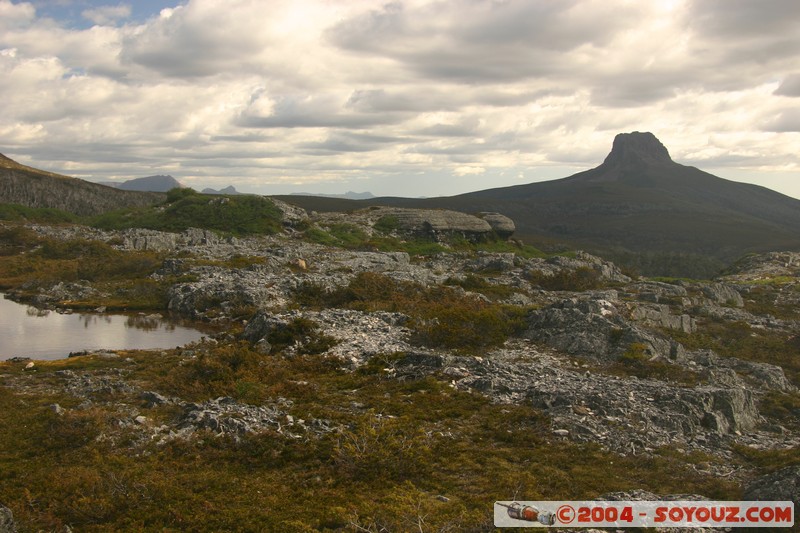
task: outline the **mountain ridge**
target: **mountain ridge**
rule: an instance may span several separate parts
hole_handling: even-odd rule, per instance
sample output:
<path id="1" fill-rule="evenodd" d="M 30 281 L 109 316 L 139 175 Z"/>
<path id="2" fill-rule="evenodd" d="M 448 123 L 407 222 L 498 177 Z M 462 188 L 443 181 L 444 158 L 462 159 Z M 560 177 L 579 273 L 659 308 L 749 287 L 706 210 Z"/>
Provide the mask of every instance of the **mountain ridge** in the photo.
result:
<path id="1" fill-rule="evenodd" d="M 23 165 L 0 153 L 0 203 L 20 204 L 28 207 L 60 209 L 78 215 L 94 215 L 126 207 L 137 207 L 151 205 L 164 199 L 164 194 L 135 191 L 127 191 Z"/>
<path id="2" fill-rule="evenodd" d="M 454 196 L 423 199 L 387 197 L 362 201 L 328 200 L 286 196 L 281 199 L 308 209 L 343 211 L 371 205 L 452 209 L 465 212 L 492 211 L 502 213 L 515 221 L 518 236 L 534 242 L 559 242 L 584 248 L 616 259 L 614 253 L 660 253 L 698 255 L 713 258 L 719 268 L 747 253 L 786 250 L 800 250 L 800 201 L 761 186 L 726 180 L 696 168 L 673 162 L 667 149 L 652 133 L 633 132 L 620 134 L 615 137 L 611 152 L 599 166 L 556 180 L 487 189 Z"/>

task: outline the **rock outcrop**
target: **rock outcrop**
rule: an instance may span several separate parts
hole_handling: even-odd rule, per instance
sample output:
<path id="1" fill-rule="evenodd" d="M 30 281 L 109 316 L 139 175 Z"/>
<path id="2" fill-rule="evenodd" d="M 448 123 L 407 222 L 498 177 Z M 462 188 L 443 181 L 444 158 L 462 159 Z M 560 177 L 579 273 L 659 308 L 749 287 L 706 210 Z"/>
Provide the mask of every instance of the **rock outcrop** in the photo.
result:
<path id="1" fill-rule="evenodd" d="M 164 200 L 164 194 L 133 191 L 126 191 L 57 174 L 38 170 L 15 162 L 1 155 L 0 158 L 0 203 L 11 203 L 24 205 L 30 207 L 59 209 L 79 215 L 94 215 L 121 208 L 148 206 Z"/>
<path id="2" fill-rule="evenodd" d="M 449 235 L 458 235 L 468 239 L 474 240 L 487 235 L 493 230 L 492 226 L 489 222 L 478 217 L 455 211 L 447 210 L 421 209 L 381 208 L 375 213 L 381 217 L 392 217 L 396 220 L 398 231 L 423 237 L 439 240 Z"/>
<path id="3" fill-rule="evenodd" d="M 11 510 L 4 506 L 0 504 L 0 533 L 17 533 L 17 528 Z"/>
<path id="4" fill-rule="evenodd" d="M 529 318 L 529 326 L 523 337 L 545 343 L 554 348 L 573 355 L 579 355 L 606 360 L 616 359 L 630 349 L 632 345 L 642 345 L 646 357 L 664 360 L 679 360 L 685 356 L 685 351 L 679 343 L 637 326 L 628 321 L 619 310 L 617 291 L 602 291 L 589 294 L 580 298 L 571 298 L 559 301 L 544 309 L 532 312 Z"/>
<path id="5" fill-rule="evenodd" d="M 686 314 L 676 315 L 672 313 L 669 306 L 665 304 L 642 304 L 635 306 L 632 310 L 631 315 L 631 319 L 646 326 L 664 328 L 682 331 L 685 333 L 693 333 L 696 329 L 696 321 L 690 315 Z"/>
<path id="6" fill-rule="evenodd" d="M 746 501 L 790 501 L 794 503 L 795 511 L 795 517 L 800 504 L 800 465 L 796 465 L 781 469 L 768 475 L 753 480 L 745 489 L 743 499 Z M 796 517 L 794 522 L 797 523 Z"/>
<path id="7" fill-rule="evenodd" d="M 512 219 L 499 213 L 486 212 L 484 213 L 479 213 L 478 217 L 486 221 L 491 227 L 494 232 L 501 238 L 508 239 L 514 234 L 516 227 Z"/>

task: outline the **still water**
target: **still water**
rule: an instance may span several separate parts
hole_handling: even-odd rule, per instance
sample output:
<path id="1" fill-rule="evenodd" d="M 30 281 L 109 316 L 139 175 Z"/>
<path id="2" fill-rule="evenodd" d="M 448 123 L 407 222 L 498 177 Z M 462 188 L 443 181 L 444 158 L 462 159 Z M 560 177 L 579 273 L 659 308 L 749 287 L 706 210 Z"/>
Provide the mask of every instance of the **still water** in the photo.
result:
<path id="1" fill-rule="evenodd" d="M 61 314 L 54 311 L 41 310 L 5 299 L 0 293 L 0 361 L 17 356 L 38 359 L 57 359 L 67 357 L 70 352 L 105 349 L 154 349 L 175 347 L 200 339 L 202 332 L 167 320 L 150 316 L 85 313 Z"/>

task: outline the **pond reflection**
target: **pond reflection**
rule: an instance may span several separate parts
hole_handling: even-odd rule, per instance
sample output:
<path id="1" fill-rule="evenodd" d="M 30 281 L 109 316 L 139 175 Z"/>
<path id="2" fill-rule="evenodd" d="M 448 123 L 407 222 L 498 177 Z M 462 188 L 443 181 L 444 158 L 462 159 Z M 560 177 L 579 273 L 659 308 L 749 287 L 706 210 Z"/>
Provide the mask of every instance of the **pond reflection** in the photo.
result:
<path id="1" fill-rule="evenodd" d="M 170 348 L 198 340 L 204 335 L 201 331 L 155 314 L 121 315 L 110 314 L 58 312 L 23 305 L 4 299 L 0 294 L 0 360 L 18 356 L 39 359 L 56 359 L 65 357 L 71 352 L 87 350 L 149 349 Z"/>

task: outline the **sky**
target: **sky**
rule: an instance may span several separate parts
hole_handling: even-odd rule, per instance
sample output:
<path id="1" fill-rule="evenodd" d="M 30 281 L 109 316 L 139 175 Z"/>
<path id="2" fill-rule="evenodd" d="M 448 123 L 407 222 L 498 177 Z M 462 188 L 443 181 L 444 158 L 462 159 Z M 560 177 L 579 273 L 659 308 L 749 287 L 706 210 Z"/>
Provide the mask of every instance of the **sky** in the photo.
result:
<path id="1" fill-rule="evenodd" d="M 756 183 L 800 199 L 800 3 L 796 0 L 403 0 L 147 0 L 125 3 L 96 0 L 0 0 L 0 152 L 24 164 L 94 181 L 117 181 L 165 173 L 194 188 L 235 186 L 238 190 L 262 194 L 371 192 L 376 195 L 437 196 L 564 177 L 600 164 L 620 132 L 651 131 L 666 145 L 674 160 L 729 179 Z"/>

